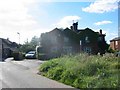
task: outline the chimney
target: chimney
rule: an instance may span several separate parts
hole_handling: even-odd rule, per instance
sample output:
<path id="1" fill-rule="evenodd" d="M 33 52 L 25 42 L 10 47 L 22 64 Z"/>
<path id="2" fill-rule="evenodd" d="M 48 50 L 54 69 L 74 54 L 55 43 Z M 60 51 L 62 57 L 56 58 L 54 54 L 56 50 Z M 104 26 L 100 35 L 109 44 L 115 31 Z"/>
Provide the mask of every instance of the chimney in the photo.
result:
<path id="1" fill-rule="evenodd" d="M 73 26 L 70 26 L 70 29 L 73 30 Z"/>
<path id="2" fill-rule="evenodd" d="M 76 31 L 78 30 L 78 22 L 74 23 L 73 24 L 73 30 Z"/>
<path id="3" fill-rule="evenodd" d="M 9 40 L 9 38 L 6 39 Z"/>
<path id="4" fill-rule="evenodd" d="M 102 30 L 100 28 L 100 34 L 102 34 Z"/>

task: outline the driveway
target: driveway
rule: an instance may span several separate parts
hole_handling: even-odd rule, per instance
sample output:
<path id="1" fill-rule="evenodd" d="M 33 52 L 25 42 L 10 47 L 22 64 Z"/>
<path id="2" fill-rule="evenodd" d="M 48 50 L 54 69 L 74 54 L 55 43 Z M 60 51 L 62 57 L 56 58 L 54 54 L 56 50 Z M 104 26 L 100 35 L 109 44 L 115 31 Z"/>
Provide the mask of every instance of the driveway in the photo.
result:
<path id="1" fill-rule="evenodd" d="M 37 74 L 38 72 L 38 68 L 40 65 L 40 64 L 44 63 L 44 61 L 36 60 L 29 60 L 17 61 L 13 61 L 12 59 L 8 59 L 4 62 L 0 62 L 0 76 L 1 88 L 66 88 L 67 90 L 67 88 L 71 89 L 69 88 L 73 89 L 73 87 L 66 85 L 63 84 L 53 80 L 47 78 L 43 76 Z"/>

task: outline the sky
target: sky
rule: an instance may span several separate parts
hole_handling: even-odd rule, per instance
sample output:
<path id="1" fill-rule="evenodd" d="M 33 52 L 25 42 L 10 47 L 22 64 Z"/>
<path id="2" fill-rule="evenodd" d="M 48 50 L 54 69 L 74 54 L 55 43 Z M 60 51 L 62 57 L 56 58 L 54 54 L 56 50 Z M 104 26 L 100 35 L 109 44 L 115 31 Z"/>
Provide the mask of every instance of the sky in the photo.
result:
<path id="1" fill-rule="evenodd" d="M 0 38 L 5 38 L 5 39 L 9 38 L 10 41 L 19 43 L 19 37 L 20 39 L 20 43 L 23 44 L 26 40 L 30 41 L 33 36 L 35 36 L 40 37 L 41 33 L 49 32 L 50 31 L 57 27 L 60 28 L 64 28 L 69 27 L 71 26 L 73 22 L 77 22 L 78 20 L 78 28 L 81 29 L 89 28 L 97 32 L 99 32 L 100 29 L 102 29 L 104 34 L 106 34 L 106 41 L 109 43 L 110 40 L 118 36 L 118 28 L 120 31 L 120 28 L 118 24 L 118 1 L 120 0 L 43 0 L 0 0 Z"/>

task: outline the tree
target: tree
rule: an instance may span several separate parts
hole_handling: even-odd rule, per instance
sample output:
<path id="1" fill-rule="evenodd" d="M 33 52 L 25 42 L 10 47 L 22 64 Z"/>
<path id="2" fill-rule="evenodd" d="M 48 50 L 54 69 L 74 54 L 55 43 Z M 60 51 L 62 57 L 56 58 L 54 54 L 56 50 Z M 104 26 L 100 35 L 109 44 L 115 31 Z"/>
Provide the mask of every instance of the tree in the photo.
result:
<path id="1" fill-rule="evenodd" d="M 37 45 L 41 44 L 40 43 L 40 38 L 39 38 L 36 36 L 35 35 L 32 39 L 31 38 L 30 45 L 35 49 Z"/>
<path id="2" fill-rule="evenodd" d="M 30 42 L 26 41 L 22 46 L 21 44 L 20 50 L 21 52 L 26 53 L 30 51 L 35 50 L 37 45 L 39 45 L 40 39 L 39 37 L 35 36 L 33 37 L 32 38 Z"/>

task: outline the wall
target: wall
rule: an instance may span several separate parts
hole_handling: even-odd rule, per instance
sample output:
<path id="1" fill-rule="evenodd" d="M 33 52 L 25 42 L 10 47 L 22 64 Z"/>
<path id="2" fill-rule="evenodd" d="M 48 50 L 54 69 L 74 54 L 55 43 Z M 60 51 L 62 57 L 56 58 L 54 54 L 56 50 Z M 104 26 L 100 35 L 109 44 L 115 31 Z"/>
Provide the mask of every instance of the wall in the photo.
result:
<path id="1" fill-rule="evenodd" d="M 118 40 L 118 49 L 120 52 L 120 40 Z"/>
<path id="2" fill-rule="evenodd" d="M 119 50 L 120 52 L 120 40 L 116 41 L 111 41 L 110 43 L 110 47 L 114 50 Z"/>
<path id="3" fill-rule="evenodd" d="M 115 49 L 115 45 L 114 41 L 112 41 L 110 42 L 110 46 L 114 51 Z"/>
<path id="4" fill-rule="evenodd" d="M 2 61 L 2 39 L 0 39 L 0 61 Z"/>

